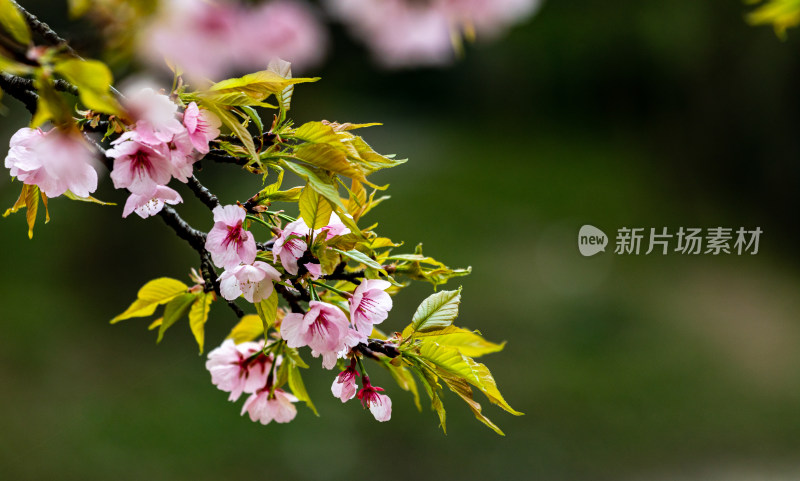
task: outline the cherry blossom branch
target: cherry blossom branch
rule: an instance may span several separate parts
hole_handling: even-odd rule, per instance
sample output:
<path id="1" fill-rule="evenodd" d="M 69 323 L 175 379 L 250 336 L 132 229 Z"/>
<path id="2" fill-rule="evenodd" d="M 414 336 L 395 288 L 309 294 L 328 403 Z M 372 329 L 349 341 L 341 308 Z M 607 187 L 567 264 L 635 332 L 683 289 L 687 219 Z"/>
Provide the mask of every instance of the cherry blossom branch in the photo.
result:
<path id="1" fill-rule="evenodd" d="M 296 295 L 290 291 L 287 287 L 281 284 L 277 283 L 274 286 L 275 290 L 286 300 L 290 307 L 292 312 L 295 313 L 305 314 L 305 311 L 300 304 L 301 299 Z"/>
<path id="2" fill-rule="evenodd" d="M 78 55 L 74 49 L 68 45 L 67 41 L 61 37 L 47 24 L 43 22 L 24 8 L 15 0 L 10 0 L 11 5 L 12 4 L 21 12 L 30 28 L 37 33 L 50 45 L 62 47 L 64 51 L 73 56 L 78 57 Z"/>
<path id="3" fill-rule="evenodd" d="M 35 114 L 38 98 L 37 94 L 27 88 L 26 79 L 12 75 L 0 73 L 0 87 L 5 92 L 21 102 L 31 114 Z"/>
<path id="4" fill-rule="evenodd" d="M 205 243 L 207 234 L 191 227 L 186 221 L 182 219 L 174 209 L 165 205 L 158 215 L 162 218 L 167 225 L 173 229 L 180 238 L 186 240 L 193 249 L 197 251 L 201 259 L 201 269 L 203 276 L 207 283 L 220 299 L 222 297 L 219 288 L 219 279 L 211 261 L 209 253 L 205 248 Z M 244 313 L 233 301 L 227 301 L 227 303 L 234 312 L 238 318 L 244 317 Z"/>
<path id="5" fill-rule="evenodd" d="M 230 163 L 242 166 L 248 165 L 248 158 L 242 158 L 229 155 L 223 150 L 219 149 L 213 149 L 203 158 L 213 161 L 221 163 Z"/>
<path id="6" fill-rule="evenodd" d="M 212 210 L 220 205 L 219 199 L 207 188 L 201 184 L 195 176 L 191 176 L 187 181 L 187 185 L 194 195 L 210 209 Z"/>

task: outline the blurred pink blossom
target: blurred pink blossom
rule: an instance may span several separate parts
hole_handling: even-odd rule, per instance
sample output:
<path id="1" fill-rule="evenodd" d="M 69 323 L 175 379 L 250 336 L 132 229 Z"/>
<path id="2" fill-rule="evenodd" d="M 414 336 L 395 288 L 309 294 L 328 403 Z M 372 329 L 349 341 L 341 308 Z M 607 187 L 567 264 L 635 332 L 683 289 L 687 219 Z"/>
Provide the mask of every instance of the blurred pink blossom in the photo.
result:
<path id="1" fill-rule="evenodd" d="M 425 1 L 409 0 L 326 0 L 326 5 L 333 15 L 350 27 L 354 34 L 370 48 L 377 61 L 386 67 L 400 67 L 442 65 L 450 63 L 455 57 L 455 46 L 464 32 L 474 31 L 478 37 L 496 37 L 511 26 L 526 19 L 539 6 L 540 0 L 429 0 Z"/>
<path id="2" fill-rule="evenodd" d="M 174 205 L 182 202 L 182 198 L 177 192 L 170 188 L 165 186 L 158 186 L 153 193 L 148 195 L 132 194 L 128 198 L 124 207 L 122 217 L 124 218 L 134 212 L 142 218 L 147 218 L 160 212 L 166 204 Z"/>
<path id="3" fill-rule="evenodd" d="M 324 55 L 327 42 L 326 32 L 323 28 L 314 11 L 305 2 L 289 0 L 277 0 L 264 3 L 243 15 L 240 36 L 238 43 L 240 50 L 239 67 L 245 70 L 264 70 L 272 59 L 280 58 L 291 62 L 293 70 L 302 71 L 319 64 Z"/>
<path id="4" fill-rule="evenodd" d="M 155 65 L 164 66 L 164 59 L 177 66 L 192 80 L 219 80 L 237 71 L 264 70 L 273 58 L 280 57 L 291 62 L 297 71 L 317 64 L 322 58 L 327 40 L 326 33 L 313 10 L 304 1 L 278 0 L 255 6 L 246 6 L 239 2 L 219 0 L 166 0 L 149 27 L 140 35 L 140 51 L 142 56 Z"/>
<path id="5" fill-rule="evenodd" d="M 71 133 L 54 128 L 47 132 L 38 129 L 22 128 L 15 133 L 10 140 L 10 148 L 5 160 L 5 166 L 10 169 L 11 175 L 26 184 L 37 185 L 46 196 L 51 198 L 59 196 L 68 190 L 80 197 L 87 197 L 97 189 L 97 173 L 93 167 L 94 155 L 87 144 L 77 132 Z"/>

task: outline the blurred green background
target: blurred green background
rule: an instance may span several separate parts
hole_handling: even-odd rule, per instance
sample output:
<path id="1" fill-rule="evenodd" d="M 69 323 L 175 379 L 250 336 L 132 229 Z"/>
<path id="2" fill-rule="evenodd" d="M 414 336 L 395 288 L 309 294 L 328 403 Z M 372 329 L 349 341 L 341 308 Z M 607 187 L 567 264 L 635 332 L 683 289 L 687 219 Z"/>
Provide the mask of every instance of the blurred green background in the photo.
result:
<path id="1" fill-rule="evenodd" d="M 322 417 L 302 408 L 291 424 L 262 426 L 244 417 L 213 385 L 186 326 L 175 326 L 159 346 L 143 319 L 110 326 L 108 320 L 126 307 L 144 281 L 162 275 L 185 279 L 197 256 L 157 219 L 120 218 L 120 208 L 80 204 L 59 199 L 50 202 L 52 221 L 27 240 L 24 215 L 11 216 L 0 223 L 0 296 L 0 479 L 57 480 L 381 479 L 698 480 L 800 480 L 800 272 L 798 206 L 800 175 L 800 32 L 781 43 L 768 28 L 751 28 L 742 20 L 747 8 L 735 0 L 619 0 L 613 3 L 552 0 L 531 20 L 497 43 L 469 45 L 465 58 L 451 68 L 390 72 L 375 68 L 365 51 L 337 27 L 325 67 L 309 73 L 324 77 L 320 83 L 297 87 L 293 113 L 295 119 L 385 123 L 363 133 L 377 150 L 410 158 L 406 165 L 378 175 L 393 197 L 366 218 L 380 223 L 379 232 L 412 247 L 422 241 L 426 252 L 453 266 L 473 265 L 474 274 L 463 279 L 464 298 L 458 324 L 481 330 L 488 339 L 509 341 L 505 351 L 485 358 L 509 403 L 527 415 L 515 418 L 486 403 L 484 412 L 508 434 L 502 439 L 476 421 L 461 400 L 447 395 L 448 435 L 443 435 L 433 411 L 416 412 L 411 399 L 380 372 L 375 375 L 395 401 L 391 423 L 377 423 L 353 401 L 344 405 L 330 395 L 331 373 L 313 367 L 305 381 Z M 612 234 L 620 227 L 760 227 L 764 232 L 757 256 L 618 256 L 610 252 L 583 259 L 576 249 L 577 229 L 588 222 Z M 198 176 L 228 204 L 254 193 L 258 185 L 231 166 L 204 165 Z M 398 296 L 386 329 L 401 329 L 430 288 L 417 285 Z M 222 340 L 236 319 L 224 306 L 215 305 L 206 331 L 209 349 Z M 30 118 L 17 102 L 7 97 L 0 138 L 1 144 Z M 204 208 L 182 189 L 186 203 L 179 209 L 194 226 L 207 230 L 212 224 Z M 24 1 L 55 27 L 66 28 L 61 2 Z M 19 183 L 0 183 L 0 202 L 9 207 L 18 195 Z M 106 177 L 96 196 L 124 203 Z"/>

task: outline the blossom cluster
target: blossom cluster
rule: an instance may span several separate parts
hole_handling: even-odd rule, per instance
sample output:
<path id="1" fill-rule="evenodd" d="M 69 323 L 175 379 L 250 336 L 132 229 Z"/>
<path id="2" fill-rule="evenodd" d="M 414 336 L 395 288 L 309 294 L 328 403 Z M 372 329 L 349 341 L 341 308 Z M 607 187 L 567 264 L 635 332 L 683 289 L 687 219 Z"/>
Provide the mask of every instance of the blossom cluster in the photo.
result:
<path id="1" fill-rule="evenodd" d="M 301 217 L 286 225 L 277 235 L 271 252 L 272 261 L 283 270 L 284 274 L 271 264 L 257 259 L 257 248 L 253 234 L 245 228 L 246 212 L 235 204 L 214 208 L 214 225 L 208 235 L 205 247 L 215 264 L 225 270 L 220 277 L 220 290 L 223 297 L 231 302 L 242 296 L 249 302 L 256 304 L 268 299 L 284 275 L 297 278 L 300 271 L 298 261 L 307 256 L 308 247 L 318 235 L 328 240 L 351 232 L 334 213 L 328 224 L 320 229 L 310 229 Z M 347 309 L 319 300 L 310 301 L 306 313 L 285 313 L 277 334 L 288 348 L 310 347 L 313 357 L 321 357 L 323 368 L 333 369 L 339 359 L 352 358 L 351 366 L 336 378 L 332 387 L 333 394 L 344 402 L 356 396 L 353 348 L 360 343 L 366 343 L 374 325 L 380 324 L 387 318 L 393 302 L 386 290 L 392 285 L 384 280 L 364 279 L 348 297 Z M 242 392 L 251 393 L 241 413 L 249 412 L 252 420 L 286 422 L 293 418 L 295 397 L 272 386 L 273 378 L 263 376 L 263 363 L 253 363 L 253 343 L 234 344 L 227 339 L 221 346 L 210 353 L 207 368 L 211 371 L 212 381 L 219 389 L 231 393 L 230 400 L 235 401 Z M 379 421 L 389 420 L 391 413 L 391 400 L 380 392 L 382 388 L 373 387 L 366 376 L 359 397 Z M 319 263 L 310 262 L 301 265 L 306 269 L 303 275 L 315 280 L 323 274 Z"/>
<path id="2" fill-rule="evenodd" d="M 221 123 L 215 115 L 203 109 L 199 109 L 196 103 L 190 103 L 182 114 L 178 114 L 178 106 L 167 96 L 145 87 L 127 100 L 128 112 L 135 121 L 129 129 L 112 142 L 113 148 L 107 151 L 106 155 L 114 160 L 110 176 L 116 188 L 125 188 L 131 191 L 123 212 L 123 218 L 134 212 L 144 218 L 159 212 L 166 202 L 173 205 L 182 202 L 181 196 L 167 185 L 172 178 L 185 183 L 192 175 L 193 164 L 204 154 L 209 153 L 209 142 L 219 136 Z"/>
<path id="3" fill-rule="evenodd" d="M 152 24 L 140 34 L 140 51 L 144 58 L 157 65 L 163 65 L 164 58 L 179 65 L 189 76 L 198 80 L 206 78 L 216 79 L 230 72 L 263 69 L 271 59 L 278 57 L 290 60 L 295 68 L 301 70 L 315 65 L 323 58 L 326 35 L 316 14 L 310 6 L 303 2 L 288 0 L 273 1 L 253 6 L 227 1 L 181 0 L 167 0 L 162 3 L 160 11 Z"/>

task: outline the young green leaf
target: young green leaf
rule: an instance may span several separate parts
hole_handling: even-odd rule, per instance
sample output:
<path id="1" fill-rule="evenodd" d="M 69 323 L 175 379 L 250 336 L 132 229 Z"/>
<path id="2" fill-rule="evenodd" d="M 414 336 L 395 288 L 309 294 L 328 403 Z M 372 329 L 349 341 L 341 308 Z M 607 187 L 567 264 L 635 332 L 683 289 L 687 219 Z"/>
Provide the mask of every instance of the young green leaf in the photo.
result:
<path id="1" fill-rule="evenodd" d="M 192 304 L 188 316 L 189 316 L 190 328 L 198 344 L 201 355 L 204 348 L 204 326 L 208 318 L 211 303 L 214 298 L 213 293 L 203 292 L 197 296 L 195 301 Z"/>
<path id="2" fill-rule="evenodd" d="M 256 310 L 260 319 L 262 320 L 262 324 L 263 332 L 265 333 L 275 324 L 278 304 L 278 296 L 277 291 L 273 289 L 273 291 L 269 297 L 255 304 Z"/>
<path id="3" fill-rule="evenodd" d="M 410 328 L 409 334 L 443 328 L 451 325 L 458 314 L 458 309 L 461 298 L 461 288 L 455 291 L 442 291 L 434 294 L 425 299 L 417 309 L 412 319 L 411 325 L 406 330 Z"/>
<path id="4" fill-rule="evenodd" d="M 299 200 L 299 206 L 300 214 L 307 226 L 312 229 L 319 229 L 328 225 L 333 210 L 329 201 L 324 197 L 318 194 L 313 188 L 306 186 L 301 193 Z"/>
<path id="5" fill-rule="evenodd" d="M 197 299 L 198 295 L 190 293 L 185 293 L 180 295 L 168 302 L 165 308 L 163 319 L 158 332 L 157 342 L 161 342 L 165 331 L 181 318 L 188 314 L 194 301 Z"/>
<path id="6" fill-rule="evenodd" d="M 10 0 L 0 0 L 0 25 L 18 42 L 24 45 L 29 45 L 31 42 L 31 34 L 27 24 L 22 14 Z"/>
<path id="7" fill-rule="evenodd" d="M 235 344 L 252 341 L 256 339 L 264 334 L 264 324 L 259 315 L 248 314 L 242 317 L 238 323 L 233 327 L 226 339 L 232 339 Z"/>
<path id="8" fill-rule="evenodd" d="M 371 258 L 365 254 L 361 252 L 356 250 L 344 251 L 337 249 L 333 249 L 340 254 L 364 265 L 370 268 L 375 269 L 379 271 L 384 273 L 386 272 L 381 265 Z"/>
<path id="9" fill-rule="evenodd" d="M 302 377 L 297 365 L 293 362 L 289 361 L 288 374 L 288 384 L 293 394 L 301 401 L 305 402 L 308 408 L 312 410 L 316 416 L 320 416 L 309 396 L 303 382 Z"/>
<path id="10" fill-rule="evenodd" d="M 483 355 L 500 351 L 504 348 L 505 342 L 498 344 L 489 341 L 485 339 L 477 332 L 450 325 L 442 329 L 424 332 L 414 332 L 409 325 L 403 332 L 403 338 L 412 337 L 418 339 L 425 338 L 425 342 L 434 342 L 440 345 L 457 348 L 461 354 L 471 357 L 478 357 Z"/>
<path id="11" fill-rule="evenodd" d="M 99 61 L 70 58 L 59 62 L 54 65 L 54 71 L 78 88 L 80 100 L 86 107 L 96 112 L 119 116 L 123 110 L 109 90 L 113 81 L 112 74 L 106 65 Z"/>
<path id="12" fill-rule="evenodd" d="M 150 281 L 143 286 L 139 291 L 137 295 L 137 300 L 133 302 L 126 311 L 111 320 L 111 324 L 134 317 L 145 317 L 153 314 L 157 306 L 168 302 L 188 290 L 188 286 L 177 280 L 165 277 Z"/>

